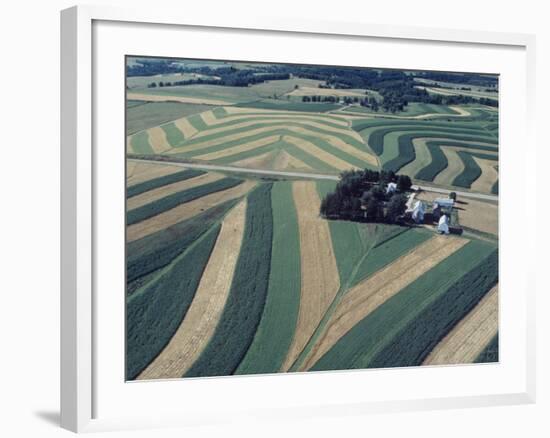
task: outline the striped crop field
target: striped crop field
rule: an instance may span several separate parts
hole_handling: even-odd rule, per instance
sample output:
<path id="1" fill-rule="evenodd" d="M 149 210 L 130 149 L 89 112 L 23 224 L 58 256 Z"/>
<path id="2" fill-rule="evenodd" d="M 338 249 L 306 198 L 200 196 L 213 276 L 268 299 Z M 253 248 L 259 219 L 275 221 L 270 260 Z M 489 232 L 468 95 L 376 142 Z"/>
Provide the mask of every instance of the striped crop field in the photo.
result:
<path id="1" fill-rule="evenodd" d="M 218 173 L 184 170 L 169 165 L 133 163 L 127 170 L 127 203 L 140 206 L 127 211 L 127 285 L 126 298 L 127 380 L 144 380 L 360 368 L 487 362 L 497 354 L 498 257 L 496 244 L 470 237 L 440 236 L 426 229 L 393 225 L 325 220 L 318 215 L 320 199 L 334 188 L 334 181 L 262 181 L 228 177 Z M 480 153 L 473 152 L 471 160 L 485 160 Z"/>
<path id="2" fill-rule="evenodd" d="M 257 108 L 225 106 L 186 117 L 138 132 L 128 137 L 127 146 L 128 153 L 144 155 L 164 155 L 196 161 L 238 166 L 284 170 L 318 171 L 336 174 L 344 170 L 355 168 L 365 168 L 376 169 L 379 161 L 357 132 L 351 128 L 351 122 L 339 115 L 294 111 L 255 109 Z"/>
<path id="3" fill-rule="evenodd" d="M 361 136 L 378 158 L 381 168 L 405 174 L 416 180 L 430 182 L 446 188 L 464 188 L 483 193 L 495 193 L 495 186 L 498 187 L 498 131 L 494 130 L 493 113 L 487 110 L 468 108 L 469 113 L 483 113 L 487 119 L 473 117 L 443 121 L 442 119 L 434 120 L 358 119 L 353 120 L 352 126 Z"/>

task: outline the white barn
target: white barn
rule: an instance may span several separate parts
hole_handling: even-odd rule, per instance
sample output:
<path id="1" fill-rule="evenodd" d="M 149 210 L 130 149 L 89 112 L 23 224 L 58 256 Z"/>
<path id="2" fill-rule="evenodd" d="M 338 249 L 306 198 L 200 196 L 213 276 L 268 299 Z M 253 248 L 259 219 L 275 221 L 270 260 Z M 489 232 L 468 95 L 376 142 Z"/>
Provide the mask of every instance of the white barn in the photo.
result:
<path id="1" fill-rule="evenodd" d="M 450 233 L 449 228 L 449 219 L 448 215 L 444 214 L 440 217 L 438 224 L 438 232 L 442 234 L 448 234 Z"/>
<path id="2" fill-rule="evenodd" d="M 386 194 L 394 193 L 397 189 L 397 184 L 394 182 L 389 182 L 386 189 Z"/>
<path id="3" fill-rule="evenodd" d="M 412 210 L 411 218 L 417 223 L 420 223 L 424 221 L 425 208 L 425 204 L 421 201 L 416 201 L 416 202 Z"/>

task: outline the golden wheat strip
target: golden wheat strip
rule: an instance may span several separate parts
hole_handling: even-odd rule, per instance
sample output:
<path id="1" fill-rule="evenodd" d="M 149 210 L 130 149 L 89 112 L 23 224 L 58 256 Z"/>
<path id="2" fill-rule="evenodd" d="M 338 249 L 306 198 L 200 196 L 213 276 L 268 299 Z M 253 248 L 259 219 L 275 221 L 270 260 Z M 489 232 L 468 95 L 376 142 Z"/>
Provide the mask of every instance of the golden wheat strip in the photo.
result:
<path id="1" fill-rule="evenodd" d="M 204 160 L 214 160 L 226 157 L 240 153 L 252 150 L 268 145 L 277 141 L 280 137 L 279 135 L 275 135 L 266 137 L 250 142 L 245 143 L 225 149 L 218 151 L 196 156 L 192 157 L 195 159 Z"/>
<path id="2" fill-rule="evenodd" d="M 462 364 L 475 362 L 474 361 L 497 333 L 498 329 L 498 285 L 491 289 L 475 307 L 440 341 L 424 361 L 422 365 Z"/>
<path id="3" fill-rule="evenodd" d="M 310 142 L 301 138 L 290 136 L 283 136 L 283 140 L 299 148 L 305 152 L 324 162 L 334 168 L 341 170 L 347 170 L 352 169 L 357 167 L 329 153 Z"/>
<path id="4" fill-rule="evenodd" d="M 486 193 L 490 193 L 493 185 L 498 178 L 498 172 L 495 167 L 497 165 L 497 161 L 479 158 L 480 157 L 471 156 L 481 169 L 482 171 L 481 175 L 472 183 L 471 188 L 473 190 Z"/>
<path id="5" fill-rule="evenodd" d="M 310 368 L 344 336 L 347 332 L 384 302 L 396 294 L 467 243 L 467 239 L 445 236 L 435 236 L 377 272 L 348 291 L 337 306 L 321 334 L 317 339 L 305 360 L 300 366 L 300 370 L 306 370 Z"/>
<path id="6" fill-rule="evenodd" d="M 127 183 L 128 187 L 132 186 L 139 183 L 152 179 L 171 174 L 182 170 L 176 166 L 148 163 L 138 162 L 134 162 L 135 166 L 133 171 L 131 175 L 127 175 Z M 127 163 L 131 163 L 133 161 L 127 161 Z"/>
<path id="7" fill-rule="evenodd" d="M 270 163 L 272 163 L 274 159 L 274 155 L 278 152 L 274 151 L 268 151 L 268 152 L 248 158 L 231 163 L 234 166 L 242 167 L 261 168 L 270 168 Z"/>
<path id="8" fill-rule="evenodd" d="M 221 229 L 199 284 L 193 300 L 182 322 L 168 344 L 149 366 L 137 378 L 141 380 L 148 379 L 158 379 L 179 378 L 183 376 L 196 360 L 214 333 L 217 324 L 221 316 L 230 291 L 234 272 L 243 239 L 245 224 L 246 200 L 242 200 L 226 217 L 223 221 Z"/>
<path id="9" fill-rule="evenodd" d="M 359 134 L 351 129 L 339 128 L 322 123 L 322 121 L 319 122 L 311 120 L 307 120 L 289 116 L 284 118 L 275 117 L 271 118 L 268 122 L 273 124 L 275 128 L 274 122 L 285 127 L 287 123 L 299 123 L 307 127 L 307 126 L 320 129 L 338 134 L 347 135 L 362 143 L 363 141 Z M 235 124 L 226 125 L 215 128 L 202 131 L 194 137 L 198 138 L 228 131 L 245 128 L 249 126 L 253 126 L 259 123 L 265 123 L 265 121 L 250 120 L 250 117 L 243 117 L 243 122 Z M 317 132 L 313 130 L 312 132 Z"/>
<path id="10" fill-rule="evenodd" d="M 245 182 L 229 189 L 213 193 L 183 204 L 145 220 L 127 227 L 127 242 L 131 242 L 146 236 L 150 234 L 164 229 L 179 222 L 193 217 L 214 206 L 229 200 L 238 198 L 246 194 L 256 183 L 253 181 L 245 181 Z"/>
<path id="11" fill-rule="evenodd" d="M 196 128 L 189 122 L 187 118 L 180 118 L 174 122 L 175 125 L 182 133 L 185 139 L 192 137 L 198 132 Z"/>
<path id="12" fill-rule="evenodd" d="M 298 219 L 300 238 L 301 274 L 301 287 L 299 313 L 293 340 L 281 369 L 281 371 L 287 371 L 292 365 L 309 340 L 337 293 L 340 283 L 328 222 L 319 216 L 320 201 L 315 182 L 309 181 L 293 182 L 292 188 Z"/>
<path id="13" fill-rule="evenodd" d="M 169 195 L 178 192 L 216 181 L 224 177 L 225 176 L 219 174 L 210 172 L 196 177 L 166 185 L 140 194 L 132 197 L 127 200 L 127 209 L 128 211 L 142 206 Z"/>
<path id="14" fill-rule="evenodd" d="M 167 139 L 165 131 L 159 126 L 146 130 L 149 136 L 149 142 L 152 148 L 155 153 L 160 154 L 172 148 L 169 143 Z"/>

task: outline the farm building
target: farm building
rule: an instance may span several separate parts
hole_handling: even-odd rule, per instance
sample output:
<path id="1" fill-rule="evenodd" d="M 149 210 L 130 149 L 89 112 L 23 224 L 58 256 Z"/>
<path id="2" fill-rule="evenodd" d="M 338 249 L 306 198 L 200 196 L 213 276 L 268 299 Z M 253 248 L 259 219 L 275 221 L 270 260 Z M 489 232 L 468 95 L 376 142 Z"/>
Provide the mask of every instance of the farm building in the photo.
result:
<path id="1" fill-rule="evenodd" d="M 442 234 L 448 234 L 450 233 L 449 228 L 449 219 L 448 215 L 444 214 L 440 217 L 438 224 L 438 232 Z"/>
<path id="2" fill-rule="evenodd" d="M 386 189 L 386 194 L 390 194 L 396 192 L 397 188 L 397 184 L 394 182 L 389 182 Z"/>
<path id="3" fill-rule="evenodd" d="M 445 210 L 447 209 L 449 210 L 453 208 L 454 204 L 454 200 L 450 198 L 436 198 L 434 201 L 434 206 L 436 204 Z"/>
<path id="4" fill-rule="evenodd" d="M 416 201 L 416 202 L 412 211 L 411 218 L 417 223 L 423 223 L 426 209 L 425 208 L 425 204 L 421 201 Z"/>

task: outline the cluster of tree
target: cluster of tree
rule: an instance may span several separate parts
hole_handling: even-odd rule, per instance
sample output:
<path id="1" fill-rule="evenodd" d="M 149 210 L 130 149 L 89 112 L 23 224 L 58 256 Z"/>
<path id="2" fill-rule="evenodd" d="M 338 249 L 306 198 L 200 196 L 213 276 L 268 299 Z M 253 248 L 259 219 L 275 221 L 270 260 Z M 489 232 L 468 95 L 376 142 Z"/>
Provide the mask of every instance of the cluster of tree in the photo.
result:
<path id="1" fill-rule="evenodd" d="M 192 79 L 168 82 L 152 82 L 148 84 L 149 88 L 172 86 L 182 86 L 196 84 L 207 84 L 227 86 L 247 87 L 247 86 L 272 80 L 283 80 L 291 78 L 289 74 L 281 73 L 267 73 L 259 75 L 250 70 L 240 70 L 236 69 L 228 71 L 224 68 L 221 74 L 217 71 L 215 76 L 205 76 Z"/>
<path id="2" fill-rule="evenodd" d="M 435 81 L 464 84 L 487 87 L 498 87 L 498 77 L 494 76 L 471 73 L 454 73 L 431 71 L 425 71 L 423 72 L 415 72 L 415 76 L 418 77 Z"/>
<path id="3" fill-rule="evenodd" d="M 342 173 L 341 179 L 337 185 L 334 192 L 329 193 L 322 199 L 320 211 L 321 215 L 333 219 L 340 219 L 377 222 L 396 223 L 405 211 L 407 198 L 405 194 L 410 188 L 412 183 L 409 177 L 405 175 L 397 175 L 391 171 L 374 171 L 366 169 L 349 171 Z M 397 183 L 397 190 L 388 192 L 387 187 L 390 182 Z"/>
<path id="4" fill-rule="evenodd" d="M 310 96 L 303 96 L 302 98 L 302 102 L 325 102 L 338 103 L 340 102 L 340 98 L 336 96 L 323 96 L 314 95 Z"/>

